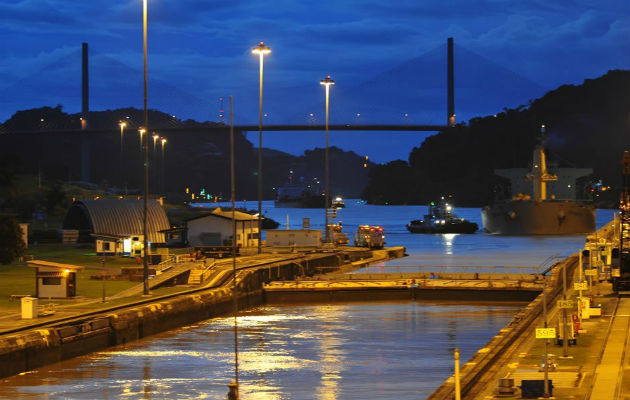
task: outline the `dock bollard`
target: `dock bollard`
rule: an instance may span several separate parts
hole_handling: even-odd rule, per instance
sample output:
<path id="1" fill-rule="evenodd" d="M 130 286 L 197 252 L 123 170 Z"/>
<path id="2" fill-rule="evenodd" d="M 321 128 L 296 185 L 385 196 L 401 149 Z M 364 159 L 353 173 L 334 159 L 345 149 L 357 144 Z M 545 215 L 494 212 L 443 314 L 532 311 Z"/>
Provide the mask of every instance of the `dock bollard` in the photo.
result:
<path id="1" fill-rule="evenodd" d="M 239 398 L 238 390 L 238 386 L 236 382 L 232 381 L 228 386 L 229 390 L 227 395 L 227 399 L 230 400 L 238 400 Z"/>
<path id="2" fill-rule="evenodd" d="M 497 391 L 499 396 L 512 396 L 516 394 L 516 389 L 514 385 L 514 379 L 512 378 L 501 378 L 500 380 L 499 378 L 499 383 Z"/>

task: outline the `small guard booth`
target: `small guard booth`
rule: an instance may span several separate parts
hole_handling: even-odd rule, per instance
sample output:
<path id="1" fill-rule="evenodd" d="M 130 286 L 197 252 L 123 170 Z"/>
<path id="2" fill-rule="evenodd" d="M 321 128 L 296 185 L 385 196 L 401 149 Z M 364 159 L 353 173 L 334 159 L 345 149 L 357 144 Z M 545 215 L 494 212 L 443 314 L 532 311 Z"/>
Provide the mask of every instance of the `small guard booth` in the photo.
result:
<path id="1" fill-rule="evenodd" d="M 41 298 L 68 298 L 76 296 L 76 272 L 85 268 L 80 266 L 37 260 L 27 261 L 29 266 L 35 268 L 36 284 L 36 297 Z"/>

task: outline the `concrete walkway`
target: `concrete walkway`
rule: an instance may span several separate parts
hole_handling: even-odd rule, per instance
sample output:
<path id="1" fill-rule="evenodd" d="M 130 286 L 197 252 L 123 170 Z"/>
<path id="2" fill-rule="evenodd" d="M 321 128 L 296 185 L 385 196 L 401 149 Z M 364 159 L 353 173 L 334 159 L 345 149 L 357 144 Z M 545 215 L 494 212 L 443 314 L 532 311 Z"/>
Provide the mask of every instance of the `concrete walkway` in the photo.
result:
<path id="1" fill-rule="evenodd" d="M 620 299 L 615 318 L 610 325 L 610 331 L 608 335 L 609 320 L 615 311 L 617 297 L 612 294 L 610 283 L 602 283 L 600 296 L 594 296 L 596 303 L 601 303 L 603 308 L 602 316 L 584 320 L 582 326 L 587 331 L 578 336 L 578 345 L 569 347 L 569 355 L 573 357 L 568 359 L 558 358 L 559 369 L 549 374 L 554 386 L 553 393 L 555 399 L 630 400 L 630 386 L 628 382 L 629 361 L 628 334 L 630 330 L 630 298 L 624 297 Z M 521 379 L 543 379 L 543 373 L 539 371 L 537 366 L 540 362 L 542 354 L 542 347 L 540 339 L 535 339 L 533 329 L 524 342 L 514 351 L 514 355 L 504 364 L 497 366 L 495 374 L 491 382 L 498 382 L 498 378 L 514 378 L 516 387 L 521 384 Z M 476 400 L 498 399 L 496 384 L 492 384 L 472 398 Z M 559 310 L 556 305 L 548 310 L 548 320 L 552 322 L 556 320 Z M 548 353 L 562 354 L 562 347 L 551 344 Z M 535 327 L 540 327 L 543 322 L 538 322 Z"/>
<path id="2" fill-rule="evenodd" d="M 167 281 L 185 273 L 191 270 L 197 263 L 191 262 L 187 262 L 182 264 L 175 264 L 171 269 L 148 280 L 149 289 L 152 289 L 162 284 Z M 142 294 L 144 290 L 144 283 L 139 284 L 108 297 L 108 300 L 110 300 Z"/>
<path id="3" fill-rule="evenodd" d="M 601 361 L 596 369 L 594 386 L 590 398 L 592 400 L 617 400 L 622 379 L 622 363 L 624 352 L 629 350 L 625 348 L 627 341 L 630 316 L 630 298 L 626 297 L 621 299 L 609 333 Z"/>

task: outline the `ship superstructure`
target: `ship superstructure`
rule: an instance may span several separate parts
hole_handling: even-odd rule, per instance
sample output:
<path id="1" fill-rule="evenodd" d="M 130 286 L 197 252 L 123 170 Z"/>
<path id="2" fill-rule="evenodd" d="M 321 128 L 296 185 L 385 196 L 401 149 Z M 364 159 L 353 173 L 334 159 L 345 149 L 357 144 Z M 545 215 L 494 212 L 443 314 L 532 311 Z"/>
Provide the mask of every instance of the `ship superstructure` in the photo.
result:
<path id="1" fill-rule="evenodd" d="M 558 175 L 550 173 L 547 169 L 547 163 L 544 150 L 545 126 L 542 125 L 540 139 L 533 153 L 533 163 L 531 171 L 524 176 L 525 180 L 531 182 L 532 188 L 532 196 L 520 193 L 511 200 L 505 201 L 499 201 L 482 209 L 482 222 L 484 231 L 491 234 L 504 235 L 561 235 L 584 234 L 595 230 L 595 210 L 592 205 L 578 202 L 573 199 L 557 199 L 555 195 L 550 198 L 547 193 L 547 183 L 558 181 Z"/>

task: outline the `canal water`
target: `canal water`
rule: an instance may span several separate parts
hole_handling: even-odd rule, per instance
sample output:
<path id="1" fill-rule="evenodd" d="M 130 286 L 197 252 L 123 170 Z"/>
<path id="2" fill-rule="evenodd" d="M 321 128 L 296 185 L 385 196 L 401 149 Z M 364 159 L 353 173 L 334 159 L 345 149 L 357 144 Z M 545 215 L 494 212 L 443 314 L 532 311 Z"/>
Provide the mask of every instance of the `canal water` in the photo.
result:
<path id="1" fill-rule="evenodd" d="M 448 267 L 445 271 L 453 272 L 465 270 L 464 266 L 476 266 L 475 271 L 482 272 L 532 272 L 540 268 L 551 257 L 563 258 L 578 251 L 584 245 L 585 239 L 584 235 L 566 236 L 532 236 L 512 237 L 487 235 L 480 230 L 473 234 L 410 234 L 404 226 L 413 219 L 422 219 L 428 211 L 428 206 L 385 206 L 369 205 L 359 199 L 346 199 L 345 203 L 346 207 L 338 210 L 336 222 L 342 221 L 344 231 L 351 240 L 359 225 L 377 225 L 385 227 L 386 246 L 403 246 L 407 248 L 408 257 L 369 267 L 368 272 L 408 272 L 426 270 L 427 265 L 432 272 L 436 267 Z M 277 229 L 285 229 L 288 221 L 290 229 L 301 229 L 304 218 L 308 218 L 312 229 L 322 229 L 324 224 L 324 209 L 275 208 L 272 201 L 264 201 L 263 206 L 263 214 L 279 222 L 281 226 Z M 477 208 L 458 208 L 453 211 L 459 216 L 476 223 L 481 227 L 481 210 Z M 612 220 L 614 210 L 597 210 L 597 228 Z M 237 202 L 237 206 L 249 209 L 257 209 L 257 201 Z M 207 206 L 231 207 L 230 203 L 206 203 Z M 501 269 L 495 267 L 510 267 Z"/>
<path id="2" fill-rule="evenodd" d="M 452 373 L 452 355 L 454 347 L 460 348 L 463 363 L 506 325 L 523 304 L 471 304 L 416 301 L 381 301 L 303 305 L 268 305 L 245 311 L 239 318 L 239 331 L 241 392 L 244 399 L 424 399 Z M 0 384 L 0 399 L 94 399 L 98 398 L 159 399 L 223 399 L 233 375 L 233 317 L 215 319 L 158 335 L 130 344 L 55 364 L 2 380 Z M 536 272 L 549 258 L 566 256 L 584 246 L 584 236 L 549 237 L 503 237 L 486 235 L 481 232 L 471 235 L 423 235 L 407 233 L 405 223 L 420 218 L 428 211 L 425 206 L 371 206 L 356 200 L 346 200 L 346 208 L 339 210 L 338 216 L 350 238 L 360 224 L 380 225 L 385 227 L 387 246 L 406 246 L 408 257 L 371 266 L 356 272 L 410 272 L 422 270 L 512 272 Z M 300 228 L 304 217 L 309 218 L 312 229 L 322 229 L 325 211 L 316 209 L 275 209 L 272 202 L 264 202 L 264 214 L 282 223 L 282 229 L 288 220 L 290 228 Z M 458 215 L 481 225 L 479 209 L 464 208 L 455 211 Z M 612 219 L 613 210 L 604 210 L 597 213 L 598 228 Z M 254 201 L 237 205 L 252 209 L 258 207 Z"/>
<path id="3" fill-rule="evenodd" d="M 332 304 L 265 306 L 244 312 L 239 318 L 239 348 L 241 393 L 245 399 L 424 399 L 453 372 L 452 354 L 455 347 L 460 349 L 463 360 L 467 360 L 499 330 L 509 322 L 520 305 L 458 304 L 404 301 L 396 302 L 336 303 Z M 233 317 L 216 319 L 172 331 L 110 350 L 65 361 L 2 380 L 0 384 L 0 399 L 120 399 L 224 399 L 228 384 L 233 376 Z"/>

